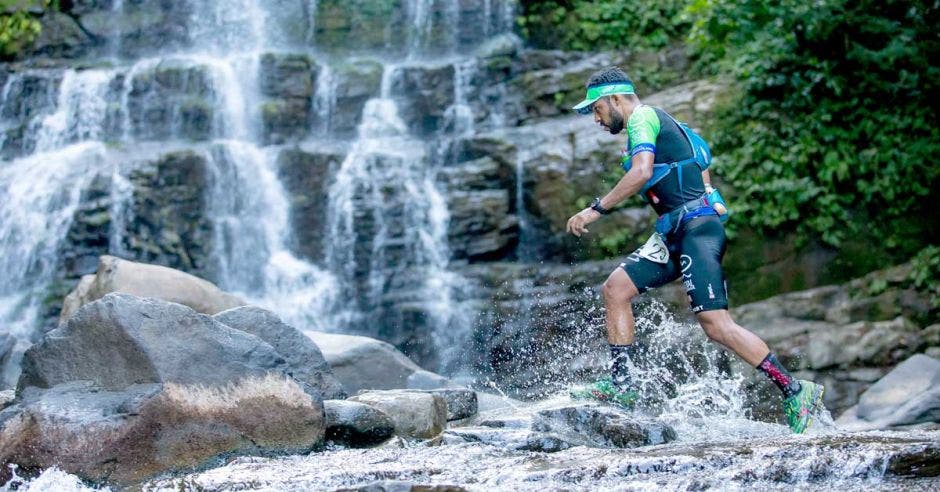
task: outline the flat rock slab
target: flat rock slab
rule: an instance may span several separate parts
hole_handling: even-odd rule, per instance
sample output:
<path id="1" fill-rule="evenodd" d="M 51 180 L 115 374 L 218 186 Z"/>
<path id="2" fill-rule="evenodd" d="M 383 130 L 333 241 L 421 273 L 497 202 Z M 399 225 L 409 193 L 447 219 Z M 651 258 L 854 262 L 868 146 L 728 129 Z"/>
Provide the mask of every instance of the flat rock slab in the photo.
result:
<path id="1" fill-rule="evenodd" d="M 366 391 L 347 400 L 362 403 L 372 406 L 387 414 L 394 424 L 396 433 L 401 436 L 426 439 L 434 437 L 441 433 L 446 426 L 447 418 L 447 405 L 443 397 L 425 392 L 404 390 L 390 390 L 386 391 Z"/>
<path id="2" fill-rule="evenodd" d="M 548 409 L 540 411 L 533 417 L 532 430 L 542 432 L 552 433 L 573 444 L 592 447 L 611 448 L 628 448 L 667 443 L 676 439 L 676 431 L 664 423 L 648 418 L 638 417 L 626 412 L 612 407 L 596 404 L 582 404 Z"/>
<path id="3" fill-rule="evenodd" d="M 326 440 L 352 447 L 366 447 L 376 445 L 386 441 L 395 434 L 395 425 L 386 413 L 370 405 L 353 401 L 337 400 L 325 400 L 324 405 L 326 416 Z"/>

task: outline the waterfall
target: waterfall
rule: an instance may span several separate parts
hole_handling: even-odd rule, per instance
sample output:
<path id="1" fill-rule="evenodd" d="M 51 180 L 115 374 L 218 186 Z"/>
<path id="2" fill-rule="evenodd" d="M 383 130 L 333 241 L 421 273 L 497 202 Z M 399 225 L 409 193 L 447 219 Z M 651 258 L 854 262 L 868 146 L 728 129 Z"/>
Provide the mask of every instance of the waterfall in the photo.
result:
<path id="1" fill-rule="evenodd" d="M 191 151 L 205 164 L 204 212 L 211 229 L 204 273 L 219 285 L 277 313 L 300 328 L 365 333 L 395 339 L 418 322 L 432 353 L 422 360 L 444 370 L 459 370 L 462 344 L 467 343 L 474 314 L 459 303 L 465 281 L 450 268 L 447 201 L 437 182 L 437 171 L 446 164 L 452 143 L 476 132 L 470 89 L 478 68 L 470 53 L 483 39 L 512 29 L 503 18 L 514 3 L 487 0 L 475 38 L 457 34 L 470 19 L 457 2 L 407 0 L 385 22 L 382 48 L 365 43 L 344 60 L 322 54 L 332 47 L 318 46 L 325 2 L 239 0 L 232 2 L 177 0 L 168 3 L 144 4 L 116 1 L 102 8 L 117 21 L 106 28 L 100 52 L 83 65 L 109 68 L 54 68 L 13 71 L 0 80 L 0 218 L 0 272 L 7 280 L 0 292 L 0 337 L 14 338 L 17 347 L 12 356 L 2 353 L 4 387 L 16 382 L 20 354 L 54 323 L 55 299 L 89 269 L 87 259 L 79 271 L 63 273 L 62 253 L 74 247 L 67 239 L 79 213 L 94 202 L 108 216 L 100 232 L 104 246 L 90 254 L 110 254 L 134 260 L 142 254 L 132 226 L 143 217 L 136 174 L 166 152 Z M 320 257 L 306 257 L 295 251 L 296 229 L 291 193 L 284 187 L 280 155 L 299 144 L 312 153 L 327 147 L 347 150 L 324 179 L 326 214 L 320 234 L 327 237 Z M 421 86 L 424 73 L 452 74 L 453 98 L 442 110 L 433 132 L 418 128 L 413 107 L 423 99 L 408 84 Z M 303 80 L 279 93 L 264 92 L 262 77 L 281 83 L 282 73 L 267 73 L 260 60 L 271 53 L 279 61 L 295 54 L 311 61 L 309 94 Z M 155 9 L 173 31 L 174 41 L 144 51 L 138 44 L 145 31 L 130 33 L 120 24 L 141 17 L 143 9 Z M 296 107 L 308 126 L 303 134 L 269 142 L 272 119 Z M 351 80 L 347 66 L 363 61 L 382 64 L 381 80 L 373 93 L 363 80 Z M 357 130 L 352 138 L 333 128 L 338 114 L 353 111 Z M 278 112 L 263 113 L 266 104 L 280 104 Z M 301 12 L 293 19 L 284 12 Z"/>

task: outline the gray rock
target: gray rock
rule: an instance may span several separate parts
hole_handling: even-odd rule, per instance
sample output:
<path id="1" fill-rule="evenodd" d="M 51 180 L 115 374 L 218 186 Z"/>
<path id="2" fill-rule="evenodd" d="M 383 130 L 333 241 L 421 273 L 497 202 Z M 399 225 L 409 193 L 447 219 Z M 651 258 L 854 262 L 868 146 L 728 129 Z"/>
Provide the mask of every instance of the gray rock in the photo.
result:
<path id="1" fill-rule="evenodd" d="M 434 437 L 441 433 L 446 426 L 447 418 L 447 405 L 444 399 L 440 396 L 425 392 L 408 390 L 391 390 L 387 391 L 367 391 L 350 398 L 351 401 L 367 404 L 376 408 L 387 414 L 394 424 L 396 434 L 400 436 L 425 439 Z"/>
<path id="2" fill-rule="evenodd" d="M 189 274 L 161 266 L 132 262 L 108 255 L 100 257 L 96 273 L 92 275 L 83 276 L 78 285 L 65 299 L 59 319 L 61 323 L 66 321 L 78 311 L 82 306 L 99 299 L 110 293 L 121 293 L 139 297 L 153 298 L 188 306 L 197 312 L 211 315 L 238 306 L 244 305 L 244 301 L 223 291 L 213 284 L 209 282 Z"/>
<path id="3" fill-rule="evenodd" d="M 160 474 L 203 468 L 216 464 L 219 457 L 246 454 L 288 454 L 307 453 L 322 442 L 325 426 L 322 402 L 307 395 L 292 381 L 281 376 L 233 381 L 231 386 L 215 389 L 167 384 L 136 384 L 119 391 L 102 390 L 86 382 L 67 383 L 50 389 L 26 388 L 15 405 L 0 412 L 0 466 L 15 463 L 25 468 L 48 468 L 54 466 L 87 480 L 108 483 L 123 488 Z"/>
<path id="4" fill-rule="evenodd" d="M 381 480 L 350 488 L 343 488 L 337 489 L 333 492 L 465 492 L 469 489 L 454 485 L 434 485 L 416 484 L 408 481 L 400 480 Z"/>
<path id="5" fill-rule="evenodd" d="M 166 140 L 174 138 L 190 140 L 206 140 L 213 135 L 214 103 L 213 75 L 210 68 L 204 65 L 195 65 L 188 61 L 166 60 L 147 70 L 142 70 L 134 74 L 127 97 L 127 111 L 130 127 L 127 132 L 141 140 Z"/>
<path id="6" fill-rule="evenodd" d="M 905 318 L 901 317 L 894 320 L 875 322 L 860 322 L 824 330 L 819 330 L 809 333 L 809 339 L 806 346 L 808 367 L 812 369 L 820 369 L 835 366 L 861 365 L 878 366 L 890 365 L 914 353 L 919 347 L 921 341 L 918 327 Z"/>
<path id="7" fill-rule="evenodd" d="M 371 338 L 366 337 L 306 331 L 305 334 L 313 340 L 320 349 L 336 377 L 342 384 L 347 393 L 353 394 L 364 389 L 388 389 L 407 388 L 408 378 L 417 371 L 423 370 L 390 344 Z"/>
<path id="8" fill-rule="evenodd" d="M 508 190 L 483 190 L 481 191 L 456 191 L 448 194 L 448 208 L 451 212 L 448 234 L 452 257 L 457 258 L 468 258 L 472 260 L 501 258 L 507 255 L 518 241 L 518 217 L 510 214 L 511 198 Z"/>
<path id="9" fill-rule="evenodd" d="M 366 447 L 382 443 L 393 436 L 395 432 L 394 424 L 387 414 L 377 408 L 366 404 L 353 401 L 335 400 L 325 400 L 324 405 L 326 416 L 326 440 L 352 447 Z"/>
<path id="10" fill-rule="evenodd" d="M 921 354 L 917 354 L 904 361 L 870 388 L 860 397 L 857 414 L 859 418 L 872 422 L 884 422 L 890 425 L 904 425 L 940 421 L 940 361 Z"/>
<path id="11" fill-rule="evenodd" d="M 477 392 L 466 389 L 438 389 L 436 390 L 430 390 L 429 393 L 441 396 L 445 401 L 447 405 L 447 420 L 451 421 L 463 419 L 471 417 L 478 413 L 478 407 Z"/>
<path id="12" fill-rule="evenodd" d="M 127 253 L 132 260 L 161 265 L 206 278 L 211 278 L 213 226 L 206 207 L 205 190 L 210 187 L 210 171 L 205 153 L 188 150 L 165 153 L 150 164 L 141 166 L 130 173 L 130 178 L 133 188 L 131 208 L 134 212 L 134 220 L 129 223 L 120 248 Z"/>
<path id="13" fill-rule="evenodd" d="M 454 383 L 448 378 L 432 372 L 424 370 L 419 370 L 410 375 L 407 380 L 407 389 L 432 390 L 442 388 L 453 387 Z"/>
<path id="14" fill-rule="evenodd" d="M 642 419 L 611 407 L 594 404 L 583 404 L 543 410 L 538 412 L 533 420 L 532 429 L 536 431 L 554 433 L 571 443 L 593 447 L 618 448 L 625 448 L 666 443 L 676 439 L 676 433 L 671 427 L 661 422 L 649 419 Z"/>
<path id="15" fill-rule="evenodd" d="M 281 54 L 267 53 L 262 56 L 260 68 L 261 76 L 261 93 L 270 99 L 262 105 L 262 118 L 263 138 L 266 143 L 276 144 L 303 139 L 308 134 L 313 117 L 312 110 L 312 99 L 315 81 L 320 68 L 306 54 Z"/>
<path id="16" fill-rule="evenodd" d="M 30 386 L 47 388 L 61 383 L 80 380 L 92 381 L 103 389 L 118 390 L 133 384 L 167 382 L 186 384 L 222 385 L 251 376 L 262 376 L 268 373 L 283 374 L 287 368 L 284 359 L 271 346 L 255 336 L 232 328 L 182 305 L 154 299 L 144 299 L 125 294 L 112 293 L 81 308 L 63 325 L 47 334 L 42 340 L 27 351 L 23 359 L 23 371 L 18 384 L 20 390 Z"/>
<path id="17" fill-rule="evenodd" d="M 330 112 L 329 119 L 326 126 L 330 133 L 341 135 L 354 135 L 361 120 L 363 109 L 367 100 L 379 96 L 383 71 L 383 67 L 380 62 L 372 60 L 358 60 L 354 62 L 341 64 L 335 67 L 333 91 L 334 95 L 333 107 L 342 109 Z"/>
<path id="18" fill-rule="evenodd" d="M 445 113 L 453 103 L 455 70 L 453 65 L 428 66 L 422 65 L 400 67 L 394 74 L 391 89 L 391 96 L 399 101 L 399 115 L 414 135 L 430 135 L 439 133 L 443 125 Z"/>
<path id="19" fill-rule="evenodd" d="M 285 359 L 287 366 L 286 371 L 305 391 L 318 393 L 325 399 L 345 398 L 347 396 L 338 380 L 334 377 L 331 369 L 317 346 L 299 330 L 286 324 L 273 312 L 255 306 L 242 306 L 215 314 L 214 319 L 230 327 L 256 336 L 269 344 Z"/>
<path id="20" fill-rule="evenodd" d="M 4 390 L 0 392 L 0 411 L 11 405 L 15 399 L 15 390 Z"/>
<path id="21" fill-rule="evenodd" d="M 338 168 L 346 155 L 342 151 L 324 150 L 321 145 L 316 148 L 296 147 L 285 149 L 278 155 L 277 164 L 278 174 L 290 200 L 290 217 L 293 233 L 293 250 L 314 261 L 324 261 L 324 238 L 326 237 L 328 196 L 331 172 Z"/>

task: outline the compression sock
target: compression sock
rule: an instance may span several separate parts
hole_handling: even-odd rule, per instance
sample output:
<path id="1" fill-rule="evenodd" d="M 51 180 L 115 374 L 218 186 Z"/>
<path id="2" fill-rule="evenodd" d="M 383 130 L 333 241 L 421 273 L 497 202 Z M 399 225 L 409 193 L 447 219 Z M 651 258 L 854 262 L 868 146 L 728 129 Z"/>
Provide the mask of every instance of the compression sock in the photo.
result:
<path id="1" fill-rule="evenodd" d="M 632 379 L 629 372 L 629 365 L 635 351 L 634 345 L 622 345 L 610 344 L 611 364 L 610 368 L 613 383 L 618 389 L 623 390 L 630 389 L 632 385 Z"/>
<path id="2" fill-rule="evenodd" d="M 773 353 L 771 351 L 764 359 L 757 367 L 757 368 L 771 379 L 783 393 L 784 398 L 788 398 L 798 393 L 801 389 L 800 383 L 794 378 L 788 372 Z"/>

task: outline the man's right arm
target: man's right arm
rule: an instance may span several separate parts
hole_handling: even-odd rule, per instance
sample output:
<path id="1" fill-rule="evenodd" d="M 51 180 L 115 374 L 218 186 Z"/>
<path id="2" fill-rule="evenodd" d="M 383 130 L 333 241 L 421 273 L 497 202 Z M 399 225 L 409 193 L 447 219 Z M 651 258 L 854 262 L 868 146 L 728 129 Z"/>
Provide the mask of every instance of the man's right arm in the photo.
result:
<path id="1" fill-rule="evenodd" d="M 647 181 L 651 178 L 653 170 L 653 165 L 655 154 L 651 152 L 641 152 L 632 156 L 631 161 L 631 168 L 605 196 L 601 200 L 601 205 L 603 208 L 610 209 L 621 203 L 638 192 Z"/>

